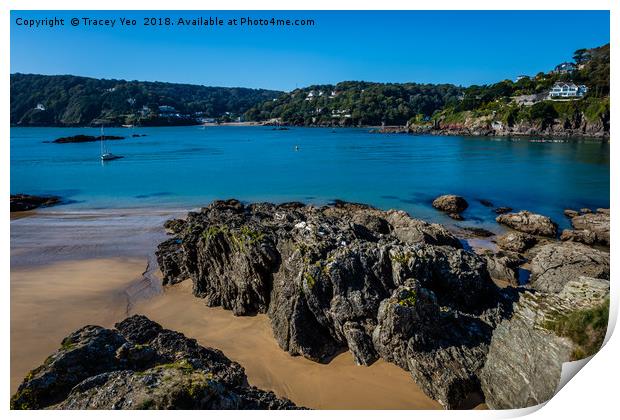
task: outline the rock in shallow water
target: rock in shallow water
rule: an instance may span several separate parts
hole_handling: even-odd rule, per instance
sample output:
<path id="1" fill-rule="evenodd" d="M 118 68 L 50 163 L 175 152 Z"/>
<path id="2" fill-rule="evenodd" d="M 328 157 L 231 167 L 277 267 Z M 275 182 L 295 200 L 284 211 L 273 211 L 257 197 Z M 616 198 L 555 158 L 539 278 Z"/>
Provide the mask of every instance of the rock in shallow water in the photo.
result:
<path id="1" fill-rule="evenodd" d="M 498 223 L 506 225 L 521 232 L 536 235 L 551 237 L 555 237 L 557 233 L 557 225 L 548 217 L 526 211 L 519 211 L 521 212 L 502 214 L 495 219 Z"/>
<path id="2" fill-rule="evenodd" d="M 244 370 L 238 363 L 229 360 L 220 350 L 203 347 L 180 333 L 164 329 L 144 316 L 135 315 L 117 324 L 115 330 L 94 326 L 86 326 L 65 338 L 60 349 L 45 360 L 44 364 L 30 372 L 11 400 L 11 409 L 39 409 L 43 408 L 66 409 L 286 409 L 297 408 L 289 400 L 277 398 L 273 393 L 260 390 L 248 385 Z"/>
<path id="3" fill-rule="evenodd" d="M 571 241 L 580 242 L 589 245 L 595 245 L 610 246 L 610 217 L 608 209 L 597 209 L 597 213 L 587 213 L 580 215 L 574 216 L 571 220 L 574 230 L 565 229 L 562 234 L 561 239 L 565 241 Z"/>
<path id="4" fill-rule="evenodd" d="M 457 195 L 443 195 L 438 197 L 432 202 L 432 206 L 437 209 L 450 214 L 457 214 L 462 212 L 467 209 L 469 205 L 466 200 L 462 197 Z"/>

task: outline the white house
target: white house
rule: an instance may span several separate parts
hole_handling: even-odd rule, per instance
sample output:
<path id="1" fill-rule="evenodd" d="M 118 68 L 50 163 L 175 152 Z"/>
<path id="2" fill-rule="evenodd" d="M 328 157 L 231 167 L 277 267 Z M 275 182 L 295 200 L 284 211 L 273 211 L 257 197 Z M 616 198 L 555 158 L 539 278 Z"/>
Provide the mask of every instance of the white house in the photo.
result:
<path id="1" fill-rule="evenodd" d="M 39 102 L 35 108 L 36 110 L 45 111 L 46 109 L 46 107 L 42 104 L 40 103 Z"/>
<path id="2" fill-rule="evenodd" d="M 588 90 L 587 86 L 583 85 L 577 85 L 571 82 L 556 82 L 551 89 L 549 93 L 549 98 L 578 98 L 582 97 L 586 94 Z"/>

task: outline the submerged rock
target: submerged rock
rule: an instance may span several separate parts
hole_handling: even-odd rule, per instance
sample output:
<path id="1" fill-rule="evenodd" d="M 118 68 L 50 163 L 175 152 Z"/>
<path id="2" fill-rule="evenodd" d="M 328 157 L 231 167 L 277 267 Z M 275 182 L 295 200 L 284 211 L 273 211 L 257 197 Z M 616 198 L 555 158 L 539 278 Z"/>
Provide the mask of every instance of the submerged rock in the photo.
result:
<path id="1" fill-rule="evenodd" d="M 25 211 L 31 210 L 35 209 L 39 207 L 46 207 L 58 204 L 62 201 L 58 196 L 40 196 L 24 194 L 16 194 L 14 195 L 10 195 L 10 212 Z"/>
<path id="2" fill-rule="evenodd" d="M 499 208 L 495 208 L 494 211 L 497 214 L 503 214 L 511 212 L 513 209 L 510 207 L 497 207 Z"/>
<path id="3" fill-rule="evenodd" d="M 557 242 L 542 246 L 532 261 L 531 266 L 532 275 L 531 280 L 533 289 L 546 292 L 560 292 L 569 281 L 580 276 L 585 276 L 602 279 L 608 281 L 610 274 L 610 260 L 609 253 L 598 250 L 581 244 L 570 242 Z"/>
<path id="4" fill-rule="evenodd" d="M 463 197 L 456 195 L 443 195 L 438 197 L 432 202 L 432 206 L 437 209 L 450 214 L 458 214 L 462 212 L 469 206 L 467 202 Z"/>
<path id="5" fill-rule="evenodd" d="M 602 319 L 594 324 L 580 326 L 585 330 L 595 330 L 604 336 L 606 328 L 608 312 L 608 304 L 605 314 L 605 300 L 609 293 L 609 281 L 584 277 L 576 277 L 567 282 L 557 294 L 525 292 L 515 304 L 512 317 L 499 323 L 493 334 L 485 364 L 480 375 L 487 406 L 492 409 L 502 409 L 521 408 L 544 403 L 553 397 L 559 383 L 562 363 L 589 355 L 579 353 L 579 345 L 569 337 L 562 336 L 558 331 L 563 331 L 557 325 L 573 319 L 590 319 L 580 315 L 587 313 L 597 313 Z"/>
<path id="6" fill-rule="evenodd" d="M 557 234 L 557 225 L 548 217 L 526 211 L 519 211 L 521 212 L 502 214 L 495 219 L 498 223 L 506 225 L 518 231 L 530 234 L 551 237 L 555 237 Z"/>
<path id="7" fill-rule="evenodd" d="M 260 390 L 248 385 L 244 370 L 239 364 L 230 360 L 219 350 L 200 346 L 196 341 L 176 332 L 164 329 L 158 324 L 143 316 L 135 315 L 117 324 L 114 330 L 93 326 L 84 327 L 65 338 L 60 349 L 45 360 L 44 364 L 30 372 L 11 400 L 11 409 L 39 409 L 43 408 L 64 409 L 290 409 L 296 407 L 290 401 L 276 397 L 273 393 Z"/>
<path id="8" fill-rule="evenodd" d="M 377 346 L 377 334 L 397 346 L 408 348 L 403 359 L 387 358 L 411 373 L 427 394 L 442 401 L 446 407 L 460 407 L 466 394 L 480 392 L 477 374 L 484 356 L 492 327 L 501 318 L 506 299 L 492 281 L 482 258 L 462 249 L 460 241 L 441 226 L 413 219 L 401 211 L 382 211 L 363 205 L 338 202 L 334 206 L 317 207 L 294 203 L 277 205 L 265 203 L 244 205 L 235 200 L 215 202 L 198 212 L 191 213 L 174 237 L 160 244 L 156 254 L 167 284 L 190 278 L 193 284 L 193 293 L 211 306 L 222 306 L 237 315 L 264 313 L 270 318 L 274 336 L 280 347 L 291 354 L 319 362 L 327 361 L 343 347 L 350 350 L 357 364 L 370 364 L 380 357 L 386 358 L 393 344 Z M 425 326 L 417 324 L 406 326 L 415 337 L 399 335 L 390 338 L 392 329 L 382 325 L 390 301 L 406 287 L 415 289 L 416 295 L 433 296 L 434 311 L 442 313 L 435 324 Z M 444 380 L 434 382 L 429 375 L 437 370 L 439 359 L 453 360 L 442 369 Z M 460 373 L 450 372 L 458 364 Z M 422 327 L 422 335 L 412 333 Z"/>

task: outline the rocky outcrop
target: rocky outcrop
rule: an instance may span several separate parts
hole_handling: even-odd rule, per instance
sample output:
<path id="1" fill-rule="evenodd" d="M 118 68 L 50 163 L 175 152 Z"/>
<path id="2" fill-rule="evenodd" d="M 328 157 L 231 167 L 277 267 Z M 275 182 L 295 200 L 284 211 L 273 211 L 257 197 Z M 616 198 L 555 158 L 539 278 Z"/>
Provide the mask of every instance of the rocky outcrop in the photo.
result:
<path id="1" fill-rule="evenodd" d="M 605 139 L 609 139 L 610 127 L 610 115 L 608 110 L 594 120 L 589 120 L 583 112 L 576 112 L 569 117 L 540 120 L 525 120 L 508 124 L 501 121 L 494 120 L 492 115 L 475 116 L 470 112 L 463 114 L 464 121 L 456 123 L 447 123 L 441 118 L 430 124 L 423 125 L 414 123 L 408 124 L 403 132 L 415 134 L 474 136 L 513 137 L 524 136 L 531 137 L 564 138 L 583 137 Z"/>
<path id="2" fill-rule="evenodd" d="M 437 209 L 441 211 L 445 212 L 451 217 L 460 221 L 463 218 L 459 215 L 469 206 L 467 202 L 463 197 L 456 195 L 443 195 L 438 197 L 432 202 L 432 206 Z"/>
<path id="3" fill-rule="evenodd" d="M 495 219 L 498 223 L 503 224 L 521 232 L 536 235 L 550 237 L 555 237 L 557 234 L 557 225 L 548 217 L 526 211 L 519 211 L 521 212 L 502 214 Z"/>
<path id="4" fill-rule="evenodd" d="M 289 401 L 277 398 L 273 393 L 260 390 L 248 385 L 244 370 L 239 364 L 230 360 L 219 350 L 200 346 L 195 340 L 187 338 L 182 334 L 165 329 L 143 316 L 136 315 L 126 319 L 116 325 L 116 329 L 107 329 L 96 326 L 86 326 L 72 333 L 62 341 L 61 348 L 45 360 L 43 364 L 29 373 L 11 400 L 11 409 L 39 409 L 43 408 L 62 409 L 290 409 L 296 406 Z"/>
<path id="5" fill-rule="evenodd" d="M 381 356 L 408 370 L 425 391 L 448 407 L 462 407 L 465 396 L 480 391 L 477 375 L 494 325 L 501 320 L 510 299 L 493 284 L 482 258 L 461 248 L 460 241 L 442 227 L 411 218 L 406 213 L 398 211 L 382 211 L 362 205 L 339 202 L 332 206 L 316 207 L 295 203 L 276 205 L 266 203 L 245 205 L 235 200 L 215 202 L 198 212 L 190 213 L 184 222 L 168 224 L 177 233 L 158 247 L 157 256 L 166 284 L 191 279 L 194 294 L 211 306 L 222 306 L 237 315 L 268 313 L 276 342 L 287 352 L 319 362 L 327 360 L 341 348 L 348 348 L 358 364 L 370 364 Z M 433 324 L 421 325 L 423 317 L 409 326 L 407 316 L 399 317 L 392 314 L 411 309 L 393 309 L 393 303 L 405 307 L 417 299 L 400 303 L 404 290 L 413 290 L 416 296 L 427 296 L 424 310 L 413 305 L 411 310 L 433 313 Z M 390 356 L 394 346 L 406 349 L 400 359 Z M 438 359 L 447 363 L 440 371 Z M 444 380 L 436 381 L 437 375 L 443 375 Z"/>
<path id="6" fill-rule="evenodd" d="M 566 241 L 571 241 L 580 242 L 589 245 L 594 245 L 609 246 L 610 242 L 610 220 L 609 209 L 598 209 L 596 213 L 586 212 L 580 215 L 573 216 L 571 220 L 574 230 L 565 229 L 562 233 L 561 240 Z"/>
<path id="7" fill-rule="evenodd" d="M 67 143 L 77 143 L 94 142 L 104 140 L 121 140 L 125 138 L 121 136 L 113 136 L 109 135 L 99 136 L 94 136 L 79 134 L 81 135 L 77 135 L 66 137 L 62 137 L 54 140 L 50 143 L 60 143 L 58 144 Z"/>
<path id="8" fill-rule="evenodd" d="M 60 203 L 61 199 L 56 196 L 39 196 L 24 194 L 17 194 L 13 195 L 10 195 L 10 212 L 25 211 L 31 210 L 35 209 L 39 207 L 45 207 L 55 205 Z"/>
<path id="9" fill-rule="evenodd" d="M 531 280 L 533 288 L 540 291 L 558 293 L 564 288 L 565 284 L 579 276 L 585 276 L 602 279 L 608 281 L 610 273 L 610 258 L 608 253 L 581 244 L 570 242 L 556 242 L 542 246 L 531 262 Z"/>
<path id="10" fill-rule="evenodd" d="M 537 243 L 537 239 L 531 235 L 519 232 L 509 232 L 497 238 L 496 242 L 499 247 L 504 250 L 513 252 L 522 253 L 529 249 Z"/>
<path id="11" fill-rule="evenodd" d="M 580 310 L 587 310 L 601 304 L 609 294 L 609 281 L 582 277 L 575 277 L 563 286 L 559 293 L 524 292 L 514 307 L 512 317 L 501 322 L 494 331 L 486 360 L 480 376 L 487 406 L 492 409 L 503 409 L 527 407 L 546 402 L 553 397 L 559 382 L 563 363 L 573 359 L 576 343 L 567 337 L 560 336 L 553 327 L 559 316 L 566 316 Z"/>

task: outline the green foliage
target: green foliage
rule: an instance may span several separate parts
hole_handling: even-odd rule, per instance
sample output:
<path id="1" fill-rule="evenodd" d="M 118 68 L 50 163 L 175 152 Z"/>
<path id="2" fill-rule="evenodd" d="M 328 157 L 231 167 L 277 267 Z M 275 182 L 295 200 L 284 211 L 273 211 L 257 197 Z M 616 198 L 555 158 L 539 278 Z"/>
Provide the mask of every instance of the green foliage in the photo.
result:
<path id="1" fill-rule="evenodd" d="M 222 226 L 218 225 L 210 225 L 209 227 L 202 232 L 202 237 L 203 237 L 205 241 L 209 241 L 217 235 L 221 234 L 228 235 L 229 231 L 227 226 L 223 225 Z"/>
<path id="2" fill-rule="evenodd" d="M 415 304 L 417 300 L 417 295 L 415 291 L 410 289 L 403 292 L 399 297 L 398 305 L 408 307 L 413 307 Z"/>
<path id="3" fill-rule="evenodd" d="M 609 298 L 602 303 L 594 308 L 583 310 L 578 310 L 565 315 L 561 315 L 552 320 L 545 323 L 544 327 L 562 336 L 571 339 L 576 346 L 572 356 L 573 360 L 581 359 L 595 354 L 602 346 L 607 329 L 609 314 Z"/>
<path id="4" fill-rule="evenodd" d="M 308 272 L 307 271 L 304 275 L 304 278 L 309 289 L 313 289 L 316 283 L 316 280 L 312 274 Z"/>
<path id="5" fill-rule="evenodd" d="M 391 256 L 392 261 L 399 263 L 402 265 L 408 264 L 412 257 L 411 253 L 407 252 L 396 252 Z"/>
<path id="6" fill-rule="evenodd" d="M 22 74 L 17 73 L 10 76 L 11 99 L 11 111 L 10 120 L 12 125 L 43 125 L 52 126 L 75 125 L 87 125 L 100 123 L 119 124 L 134 123 L 144 125 L 178 125 L 195 123 L 195 114 L 200 113 L 206 117 L 221 118 L 229 117 L 229 113 L 240 115 L 258 103 L 277 97 L 282 92 L 257 89 L 209 87 L 197 85 L 98 79 L 66 75 L 60 76 L 53 76 Z M 178 118 L 168 118 L 159 116 L 157 111 L 160 104 L 174 107 L 182 117 Z M 148 107 L 147 115 L 141 115 L 142 107 Z M 34 109 L 41 103 L 46 110 Z"/>
<path id="7" fill-rule="evenodd" d="M 267 101 L 251 108 L 245 115 L 246 119 L 261 121 L 277 118 L 281 119 L 283 123 L 297 125 L 347 126 L 366 125 L 404 125 L 412 118 L 423 120 L 442 108 L 451 101 L 456 101 L 462 88 L 447 84 L 440 85 L 407 83 L 401 84 L 348 81 L 332 85 L 316 85 L 281 95 L 276 101 Z M 312 92 L 314 96 L 308 96 Z"/>

